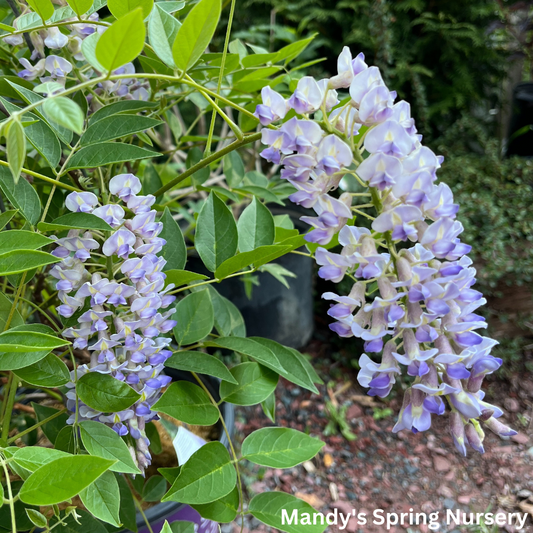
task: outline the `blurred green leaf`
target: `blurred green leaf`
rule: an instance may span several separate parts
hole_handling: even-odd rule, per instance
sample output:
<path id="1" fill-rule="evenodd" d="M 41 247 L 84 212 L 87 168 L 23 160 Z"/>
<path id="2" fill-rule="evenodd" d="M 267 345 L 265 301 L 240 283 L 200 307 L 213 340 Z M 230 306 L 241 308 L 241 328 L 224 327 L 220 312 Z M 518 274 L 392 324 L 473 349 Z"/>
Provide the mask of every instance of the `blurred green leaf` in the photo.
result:
<path id="1" fill-rule="evenodd" d="M 50 97 L 46 98 L 42 106 L 44 112 L 48 119 L 65 128 L 71 130 L 77 134 L 81 134 L 83 130 L 85 117 L 79 105 L 71 99 L 60 96 L 55 97 Z"/>
<path id="2" fill-rule="evenodd" d="M 41 18 L 44 24 L 54 13 L 54 9 L 53 5 L 50 0 L 29 0 L 27 2 L 30 6 Z"/>
<path id="3" fill-rule="evenodd" d="M 165 11 L 165 9 L 161 6 L 169 2 L 164 2 L 160 3 L 156 3 L 148 22 L 148 29 L 149 41 L 158 57 L 169 67 L 176 68 L 173 56 L 172 49 L 181 24 L 175 17 Z"/>
<path id="4" fill-rule="evenodd" d="M 24 129 L 18 118 L 12 120 L 8 125 L 5 133 L 6 141 L 7 159 L 15 184 L 17 184 L 19 180 L 26 156 L 26 138 L 24 133 Z"/>
<path id="5" fill-rule="evenodd" d="M 124 16 L 138 8 L 142 10 L 143 19 L 149 16 L 154 4 L 154 0 L 108 0 L 107 3 L 108 8 L 114 17 L 118 19 Z"/>

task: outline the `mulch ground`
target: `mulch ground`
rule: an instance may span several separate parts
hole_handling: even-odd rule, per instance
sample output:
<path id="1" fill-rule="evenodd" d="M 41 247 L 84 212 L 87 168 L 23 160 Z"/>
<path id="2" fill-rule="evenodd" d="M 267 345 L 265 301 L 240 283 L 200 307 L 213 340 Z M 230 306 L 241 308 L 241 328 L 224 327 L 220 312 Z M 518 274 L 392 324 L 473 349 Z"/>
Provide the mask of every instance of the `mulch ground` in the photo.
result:
<path id="1" fill-rule="evenodd" d="M 304 499 L 318 510 L 326 514 L 336 507 L 343 513 L 364 512 L 370 519 L 368 525 L 360 526 L 353 518 L 344 531 L 351 533 L 370 533 L 387 531 L 385 526 L 372 525 L 372 514 L 375 509 L 383 509 L 386 513 L 435 512 L 444 520 L 448 508 L 468 512 L 533 512 L 533 390 L 533 377 L 520 368 L 486 382 L 487 401 L 505 408 L 505 421 L 520 432 L 510 439 L 502 439 L 487 431 L 485 442 L 486 453 L 481 455 L 471 449 L 466 459 L 457 453 L 446 425 L 448 418 L 434 416 L 432 428 L 424 433 L 414 434 L 405 431 L 395 434 L 391 432 L 401 405 L 400 396 L 383 401 L 367 397 L 356 381 L 357 370 L 350 368 L 349 359 L 332 360 L 329 346 L 316 338 L 303 352 L 308 352 L 321 376 L 331 380 L 320 388 L 321 395 L 317 396 L 285 381 L 278 387 L 276 425 L 305 431 L 322 439 L 327 444 L 315 459 L 292 469 L 274 470 L 246 464 L 244 475 L 248 496 L 268 490 L 284 491 Z M 325 399 L 347 406 L 346 419 L 356 439 L 349 441 L 339 433 L 324 437 L 322 433 L 330 420 L 325 404 Z M 251 432 L 269 423 L 259 408 L 240 408 L 237 413 L 237 442 L 241 440 Z M 498 529 L 476 529 L 446 525 L 443 521 L 439 531 L 456 533 L 470 531 L 485 532 L 502 531 L 511 533 L 520 531 L 511 525 Z M 244 529 L 245 533 L 275 531 L 248 517 Z M 390 532 L 406 531 L 426 533 L 430 529 L 422 524 L 391 527 Z M 240 532 L 240 524 L 229 524 L 222 528 L 223 533 Z M 533 523 L 531 515 L 522 531 L 533 532 Z M 333 533 L 342 530 L 331 525 L 326 531 Z"/>

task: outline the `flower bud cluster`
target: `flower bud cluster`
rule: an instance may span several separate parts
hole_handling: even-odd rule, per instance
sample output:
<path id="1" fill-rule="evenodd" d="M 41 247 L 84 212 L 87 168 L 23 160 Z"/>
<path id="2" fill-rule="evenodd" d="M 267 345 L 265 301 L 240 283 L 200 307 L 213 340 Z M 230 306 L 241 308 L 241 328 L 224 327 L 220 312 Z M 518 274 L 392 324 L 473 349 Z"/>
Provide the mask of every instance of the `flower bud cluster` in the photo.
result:
<path id="1" fill-rule="evenodd" d="M 76 314 L 78 326 L 67 328 L 62 335 L 73 340 L 73 348 L 89 351 L 91 364 L 80 365 L 73 374 L 67 395 L 67 407 L 73 412 L 77 411 L 78 420 L 96 420 L 111 426 L 120 436 L 131 435 L 136 441 L 135 459 L 142 471 L 151 461 L 145 429 L 146 422 L 156 419 L 157 415 L 151 408 L 161 395 L 161 391 L 170 381 L 169 377 L 161 374 L 166 360 L 172 354 L 168 348 L 171 339 L 165 335 L 177 324 L 171 317 L 175 309 L 168 309 L 176 297 L 167 294 L 174 285 L 165 286 L 166 275 L 162 271 L 166 263 L 165 259 L 156 255 L 167 242 L 159 236 L 163 223 L 155 221 L 156 211 L 150 209 L 156 200 L 153 195 L 140 196 L 141 182 L 133 174 L 121 174 L 112 178 L 109 183 L 110 194 L 118 198 L 118 202 L 99 206 L 96 196 L 91 192 L 70 193 L 66 200 L 66 206 L 71 212 L 90 213 L 106 221 L 114 230 L 107 235 L 88 231 L 70 230 L 67 236 L 59 239 L 53 254 L 63 259 L 51 269 L 51 275 L 58 280 L 56 285 L 61 303 L 57 310 L 62 317 L 69 318 Z M 79 378 L 88 372 L 107 374 L 129 385 L 140 394 L 140 399 L 128 409 L 110 414 L 96 411 L 79 400 L 76 406 L 75 377 Z M 86 268 L 87 259 L 103 255 L 107 258 L 107 266 L 96 264 Z M 123 204 L 133 214 L 133 218 L 127 218 Z M 72 424 L 77 416 L 73 413 L 68 422 Z"/>
<path id="2" fill-rule="evenodd" d="M 319 246 L 315 255 L 321 277 L 338 283 L 347 275 L 356 282 L 347 296 L 326 292 L 322 297 L 332 302 L 328 314 L 336 321 L 329 327 L 342 337 L 358 337 L 364 341 L 365 353 L 360 358 L 359 384 L 369 388 L 369 394 L 384 397 L 389 394 L 398 376 L 403 372 L 414 379 L 405 394 L 398 422 L 393 430 L 409 429 L 416 433 L 430 428 L 432 416 L 445 413 L 445 399 L 451 411 L 450 429 L 459 452 L 466 455 L 466 444 L 482 453 L 484 435 L 480 422 L 504 437 L 515 433 L 497 420 L 503 413 L 499 408 L 484 401 L 481 385 L 484 377 L 500 367 L 502 360 L 489 354 L 497 342 L 476 332 L 488 324 L 475 311 L 486 302 L 474 288 L 476 271 L 467 255 L 472 248 L 458 239 L 464 228 L 455 218 L 459 208 L 448 185 L 435 182 L 442 159 L 422 144 L 406 101 L 394 102 L 397 94 L 387 88 L 377 67 L 367 66 L 361 53 L 354 60 L 346 46 L 338 59 L 338 75 L 318 82 L 307 76 L 300 80 L 293 95 L 287 100 L 267 86 L 262 92 L 263 104 L 257 107 L 256 115 L 264 126 L 284 118 L 291 108 L 298 114 L 275 129 L 262 129 L 262 140 L 268 147 L 261 154 L 266 160 L 281 165 L 281 176 L 298 189 L 290 198 L 293 202 L 315 210 L 317 217 L 301 217 L 314 228 L 305 236 L 308 241 L 326 246 L 337 233 L 342 250 L 337 254 Z M 367 190 L 374 216 L 366 215 L 372 220 L 371 229 L 351 225 L 354 214 L 362 211 L 352 205 L 352 194 L 344 193 L 338 198 L 331 195 L 345 174 L 352 174 Z M 348 89 L 350 95 L 339 105 L 337 89 Z M 366 353 L 381 354 L 381 362 L 374 362 Z"/>
<path id="3" fill-rule="evenodd" d="M 107 27 L 94 24 L 99 21 L 99 16 L 96 12 L 88 16 L 83 16 L 81 21 L 76 17 L 65 20 L 74 24 L 61 27 L 71 32 L 67 35 L 55 26 L 29 33 L 32 44 L 34 49 L 29 60 L 25 58 L 18 59 L 24 68 L 16 74 L 21 78 L 30 81 L 38 79 L 43 83 L 52 81 L 65 86 L 67 76 L 73 69 L 73 64 L 63 57 L 54 54 L 46 55 L 46 50 L 66 50 L 74 60 L 87 63 L 82 47 L 82 43 L 86 38 L 95 33 L 103 33 Z M 105 94 L 126 99 L 147 100 L 149 96 L 148 83 L 140 83 L 134 78 L 127 78 L 114 81 L 104 81 L 95 88 L 95 94 Z M 3 36 L 4 42 L 13 46 L 20 46 L 25 43 L 22 34 Z M 135 74 L 135 67 L 131 62 L 113 71 L 112 74 Z M 80 74 L 84 82 L 98 73 L 93 68 Z M 18 19 L 14 20 L 13 26 L 17 28 Z M 92 100 L 93 96 L 89 95 L 88 100 L 95 104 Z"/>

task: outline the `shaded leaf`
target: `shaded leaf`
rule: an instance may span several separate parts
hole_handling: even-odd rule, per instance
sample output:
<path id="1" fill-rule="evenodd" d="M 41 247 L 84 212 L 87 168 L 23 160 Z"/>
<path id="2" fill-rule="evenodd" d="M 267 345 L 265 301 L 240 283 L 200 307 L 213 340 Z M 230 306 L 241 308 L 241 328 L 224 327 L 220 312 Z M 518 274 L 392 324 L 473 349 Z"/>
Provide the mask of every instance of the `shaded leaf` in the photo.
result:
<path id="1" fill-rule="evenodd" d="M 229 494 L 213 502 L 206 504 L 191 505 L 203 518 L 220 523 L 230 523 L 236 518 L 239 508 L 239 492 L 236 486 Z"/>
<path id="2" fill-rule="evenodd" d="M 156 152 L 128 144 L 115 142 L 96 143 L 82 148 L 69 160 L 68 169 L 89 168 L 93 168 L 114 163 L 144 159 L 156 156 Z"/>
<path id="3" fill-rule="evenodd" d="M 120 493 L 118 484 L 112 472 L 106 471 L 101 476 L 80 492 L 80 499 L 87 510 L 95 517 L 116 527 L 120 526 L 119 512 L 120 506 Z"/>
<path id="4" fill-rule="evenodd" d="M 278 381 L 278 375 L 269 369 L 253 362 L 249 362 L 239 364 L 230 370 L 232 374 L 239 384 L 235 385 L 227 382 L 222 382 L 220 386 L 220 395 L 222 400 L 239 405 L 253 405 L 261 402 L 270 396 L 275 389 Z"/>
<path id="5" fill-rule="evenodd" d="M 80 146 L 86 146 L 92 144 L 104 142 L 128 136 L 140 132 L 142 132 L 162 124 L 161 121 L 147 117 L 132 115 L 122 115 L 118 121 L 114 115 L 104 118 L 89 126 L 80 139 Z"/>
<path id="6" fill-rule="evenodd" d="M 165 208 L 161 221 L 163 224 L 163 229 L 159 236 L 167 241 L 167 243 L 160 254 L 167 262 L 164 268 L 164 271 L 172 269 L 183 269 L 187 260 L 187 251 L 185 241 L 183 235 L 179 226 L 172 216 L 168 208 Z"/>
<path id="7" fill-rule="evenodd" d="M 245 208 L 240 217 L 237 224 L 239 236 L 239 250 L 242 252 L 249 252 L 261 246 L 270 245 L 274 244 L 275 230 L 275 226 L 273 217 L 269 210 L 260 202 L 254 197 L 251 204 Z"/>

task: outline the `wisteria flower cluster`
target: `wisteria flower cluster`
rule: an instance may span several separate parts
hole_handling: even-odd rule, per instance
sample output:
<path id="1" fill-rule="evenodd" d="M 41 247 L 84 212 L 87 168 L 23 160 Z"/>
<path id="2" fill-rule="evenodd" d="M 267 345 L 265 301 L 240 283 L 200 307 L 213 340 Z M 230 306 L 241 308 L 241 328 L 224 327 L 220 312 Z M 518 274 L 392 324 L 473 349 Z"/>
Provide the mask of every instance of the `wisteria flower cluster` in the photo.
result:
<path id="1" fill-rule="evenodd" d="M 29 33 L 33 49 L 30 60 L 23 57 L 19 61 L 24 68 L 16 74 L 21 78 L 28 81 L 54 82 L 58 83 L 64 87 L 68 76 L 76 66 L 76 61 L 87 66 L 87 59 L 84 54 L 82 47 L 84 40 L 95 33 L 101 34 L 108 28 L 93 23 L 99 21 L 99 14 L 95 12 L 89 15 L 84 15 L 81 22 L 77 17 L 65 20 L 74 24 L 62 26 L 71 32 L 67 35 L 55 26 Z M 127 78 L 114 81 L 102 81 L 94 90 L 94 94 L 98 96 L 104 95 L 137 100 L 148 100 L 150 95 L 148 83 L 139 81 L 134 78 Z M 20 46 L 25 43 L 22 34 L 4 36 L 3 41 L 12 46 Z M 81 81 L 86 81 L 100 74 L 94 67 L 77 72 Z M 129 62 L 111 73 L 116 74 L 135 74 L 135 69 L 133 63 Z M 91 93 L 87 99 L 95 109 L 100 106 Z M 71 60 L 56 54 L 65 53 L 70 56 Z M 17 18 L 12 25 L 17 28 Z M 46 49 L 52 52 L 47 54 Z"/>
<path id="2" fill-rule="evenodd" d="M 338 58 L 338 75 L 318 81 L 307 75 L 299 80 L 296 90 L 288 100 L 267 86 L 262 91 L 262 104 L 257 106 L 256 115 L 264 126 L 261 140 L 269 147 L 261 153 L 267 161 L 281 165 L 281 176 L 298 190 L 289 197 L 295 203 L 315 210 L 317 217 L 301 217 L 314 228 L 305 237 L 310 242 L 326 246 L 337 233 L 342 250 L 338 254 L 319 246 L 315 255 L 321 278 L 337 282 L 349 275 L 355 282 L 348 296 L 327 292 L 322 297 L 332 303 L 328 313 L 335 321 L 329 327 L 342 337 L 357 337 L 364 341 L 365 353 L 360 356 L 358 381 L 373 396 L 386 397 L 403 372 L 414 379 L 404 395 L 403 405 L 394 432 L 407 429 L 417 432 L 427 430 L 431 425 L 432 415 L 444 415 L 447 403 L 451 412 L 449 426 L 457 449 L 466 456 L 466 444 L 482 453 L 484 434 L 480 421 L 500 436 L 515 435 L 514 431 L 499 421 L 503 410 L 486 402 L 481 387 L 483 378 L 500 367 L 502 360 L 489 354 L 497 342 L 476 332 L 488 324 L 475 311 L 487 301 L 474 288 L 476 271 L 467 255 L 472 248 L 458 239 L 464 228 L 456 218 L 459 206 L 454 203 L 452 191 L 445 183 L 436 183 L 436 173 L 443 160 L 422 143 L 406 101 L 394 102 L 397 94 L 387 88 L 377 67 L 366 65 L 363 54 L 353 58 L 346 46 Z M 343 176 L 352 174 L 368 192 L 333 196 Z M 371 229 L 350 225 L 355 213 L 371 221 Z M 269 124 L 284 118 L 291 109 L 297 114 L 275 129 Z M 367 197 L 371 203 L 351 207 L 355 196 Z M 338 89 L 348 89 L 349 95 L 339 103 Z M 374 362 L 367 354 L 382 354 L 380 363 Z M 374 208 L 375 216 L 365 213 L 364 208 Z"/>
<path id="3" fill-rule="evenodd" d="M 62 335 L 73 340 L 74 348 L 90 351 L 91 363 L 81 365 L 72 373 L 67 406 L 73 413 L 67 423 L 73 424 L 77 415 L 79 420 L 97 420 L 111 426 L 119 436 L 131 435 L 136 441 L 136 450 L 132 454 L 142 472 L 150 464 L 149 441 L 145 432 L 146 423 L 158 417 L 151 408 L 160 396 L 162 388 L 168 385 L 172 378 L 161 374 L 165 362 L 173 353 L 168 349 L 171 339 L 166 335 L 177 323 L 170 318 L 175 309 L 169 307 L 176 297 L 166 294 L 174 285 L 165 286 L 166 275 L 162 271 L 167 261 L 158 255 L 167 241 L 158 236 L 162 229 L 162 223 L 155 221 L 156 211 L 150 209 L 156 197 L 139 195 L 142 182 L 133 174 L 122 174 L 111 178 L 109 185 L 110 192 L 119 202 L 98 206 L 97 196 L 90 192 L 72 193 L 66 197 L 66 206 L 71 212 L 91 213 L 107 222 L 113 229 L 110 235 L 97 235 L 91 231 L 70 230 L 67 236 L 59 239 L 53 254 L 63 259 L 50 272 L 56 278 L 61 304 L 56 310 L 62 317 L 70 318 L 79 310 L 83 311 L 77 319 L 78 327 L 68 327 Z M 95 411 L 76 398 L 75 382 L 88 371 L 108 374 L 132 387 L 141 395 L 140 399 L 128 409 L 112 414 Z M 91 275 L 85 266 L 85 262 L 100 251 L 109 261 L 108 271 L 104 274 L 98 271 Z M 135 215 L 129 220 L 121 203 Z"/>

